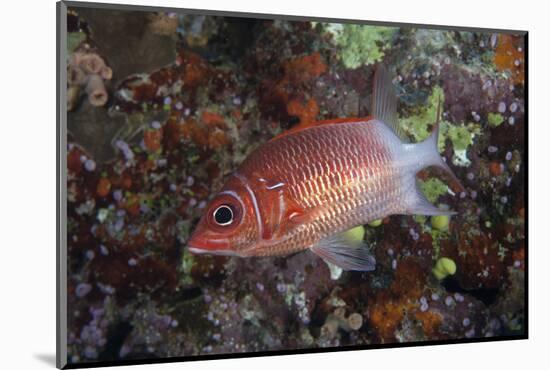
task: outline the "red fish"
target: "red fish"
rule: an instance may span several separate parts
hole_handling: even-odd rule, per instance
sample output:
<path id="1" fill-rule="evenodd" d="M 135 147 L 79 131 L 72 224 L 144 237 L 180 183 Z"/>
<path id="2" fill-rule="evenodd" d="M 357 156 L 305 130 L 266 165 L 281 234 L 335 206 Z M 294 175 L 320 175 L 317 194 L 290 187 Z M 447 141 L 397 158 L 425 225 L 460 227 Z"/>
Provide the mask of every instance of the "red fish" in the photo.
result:
<path id="1" fill-rule="evenodd" d="M 423 142 L 412 144 L 400 138 L 396 117 L 397 101 L 389 75 L 381 66 L 375 74 L 372 117 L 361 119 L 343 119 L 319 122 L 287 131 L 264 144 L 251 154 L 231 176 L 206 209 L 188 243 L 190 252 L 244 257 L 285 255 L 307 249 L 345 270 L 371 271 L 375 268 L 375 259 L 364 242 L 351 242 L 342 235 L 347 230 L 393 214 L 449 215 L 455 212 L 437 208 L 428 202 L 416 186 L 416 173 L 426 167 L 439 166 L 457 180 L 439 154 L 437 148 L 439 111 L 433 134 Z"/>

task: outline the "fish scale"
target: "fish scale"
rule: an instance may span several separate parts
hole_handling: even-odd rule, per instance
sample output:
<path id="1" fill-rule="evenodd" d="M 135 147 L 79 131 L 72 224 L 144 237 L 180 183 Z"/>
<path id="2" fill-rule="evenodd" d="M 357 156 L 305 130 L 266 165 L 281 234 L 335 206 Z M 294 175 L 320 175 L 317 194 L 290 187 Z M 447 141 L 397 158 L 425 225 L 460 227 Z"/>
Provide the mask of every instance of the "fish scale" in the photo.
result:
<path id="1" fill-rule="evenodd" d="M 295 233 L 275 244 L 261 250 L 261 255 L 279 255 L 306 249 L 328 235 L 348 229 L 359 224 L 365 224 L 379 217 L 390 209 L 395 210 L 399 209 L 401 180 L 392 163 L 391 150 L 393 143 L 384 141 L 382 135 L 391 133 L 374 120 L 370 122 L 357 122 L 314 127 L 292 136 L 283 137 L 269 143 L 241 166 L 240 173 L 256 173 L 268 162 L 273 164 L 270 175 L 287 185 L 290 194 L 308 211 L 320 206 L 322 209 L 311 223 L 302 227 Z M 299 147 L 301 152 L 296 156 L 290 156 L 289 147 Z M 341 164 L 344 160 L 348 165 Z M 317 165 L 321 170 L 315 170 Z"/>
<path id="2" fill-rule="evenodd" d="M 397 121 L 396 107 L 397 103 L 390 75 L 380 66 L 375 74 L 372 109 L 373 116 L 365 119 L 340 119 L 305 124 L 284 132 L 256 149 L 227 180 L 221 191 L 213 198 L 188 242 L 191 252 L 238 256 L 242 257 L 284 255 L 308 249 L 325 260 L 347 270 L 371 271 L 376 267 L 374 257 L 362 241 L 350 241 L 342 231 L 394 214 L 451 215 L 452 211 L 436 208 L 426 200 L 416 186 L 416 173 L 425 167 L 436 166 L 444 170 L 459 183 L 437 151 L 439 106 L 434 131 L 424 142 L 410 144 L 402 134 Z M 219 222 L 216 216 L 217 209 L 226 209 Z"/>

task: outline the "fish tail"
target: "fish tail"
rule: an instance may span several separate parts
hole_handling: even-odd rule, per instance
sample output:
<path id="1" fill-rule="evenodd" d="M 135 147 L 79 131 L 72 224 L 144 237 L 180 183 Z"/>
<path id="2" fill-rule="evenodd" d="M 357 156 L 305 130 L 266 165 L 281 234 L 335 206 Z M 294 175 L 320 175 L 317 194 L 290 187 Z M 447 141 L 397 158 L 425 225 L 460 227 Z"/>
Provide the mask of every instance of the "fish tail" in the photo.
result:
<path id="1" fill-rule="evenodd" d="M 432 132 L 430 136 L 422 142 L 415 144 L 405 144 L 405 147 L 410 149 L 410 153 L 416 161 L 413 171 L 410 175 L 406 176 L 409 187 L 415 189 L 409 193 L 406 209 L 406 213 L 411 214 L 434 215 L 452 215 L 457 212 L 441 209 L 436 207 L 428 201 L 418 187 L 416 177 L 416 173 L 424 168 L 434 166 L 444 171 L 460 191 L 464 191 L 464 187 L 440 154 L 438 150 L 439 129 L 440 103 L 438 106 L 437 119 Z"/>
<path id="2" fill-rule="evenodd" d="M 404 178 L 406 189 L 410 189 L 407 193 L 405 205 L 405 214 L 415 214 L 432 216 L 437 215 L 452 215 L 456 213 L 449 210 L 438 208 L 428 201 L 418 186 L 416 175 L 419 171 L 427 167 L 435 166 L 441 169 L 452 178 L 454 182 L 460 183 L 452 171 L 439 154 L 437 146 L 438 133 L 439 129 L 437 124 L 431 135 L 423 142 L 415 144 L 408 144 L 414 146 L 412 153 L 418 160 L 412 171 L 405 175 Z"/>
<path id="3" fill-rule="evenodd" d="M 434 166 L 444 171 L 444 172 L 450 179 L 453 184 L 458 188 L 460 192 L 465 190 L 460 180 L 456 176 L 452 170 L 439 153 L 438 148 L 439 124 L 436 124 L 431 134 L 425 141 L 419 144 L 423 146 L 422 150 L 427 154 L 427 161 L 423 163 L 424 167 Z"/>
<path id="4" fill-rule="evenodd" d="M 413 144 L 419 157 L 423 159 L 419 163 L 418 171 L 427 167 L 434 166 L 443 170 L 453 183 L 459 190 L 461 192 L 465 190 L 465 188 L 439 153 L 438 149 L 438 145 L 440 122 L 440 102 L 438 102 L 437 119 L 431 134 L 427 139 L 422 142 L 417 144 Z"/>

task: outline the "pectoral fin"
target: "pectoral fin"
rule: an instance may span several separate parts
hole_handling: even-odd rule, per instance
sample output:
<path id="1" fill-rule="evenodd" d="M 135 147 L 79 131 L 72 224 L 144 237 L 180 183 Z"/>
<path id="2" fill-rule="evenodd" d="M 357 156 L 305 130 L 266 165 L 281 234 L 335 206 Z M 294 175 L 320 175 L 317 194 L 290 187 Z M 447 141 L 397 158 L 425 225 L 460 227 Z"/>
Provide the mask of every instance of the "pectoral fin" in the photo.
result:
<path id="1" fill-rule="evenodd" d="M 345 270 L 366 271 L 371 271 L 375 269 L 375 258 L 369 250 L 366 244 L 362 241 L 353 241 L 344 233 L 340 233 L 322 240 L 317 244 L 311 248 L 311 251 L 316 254 L 324 260 L 333 264 Z"/>

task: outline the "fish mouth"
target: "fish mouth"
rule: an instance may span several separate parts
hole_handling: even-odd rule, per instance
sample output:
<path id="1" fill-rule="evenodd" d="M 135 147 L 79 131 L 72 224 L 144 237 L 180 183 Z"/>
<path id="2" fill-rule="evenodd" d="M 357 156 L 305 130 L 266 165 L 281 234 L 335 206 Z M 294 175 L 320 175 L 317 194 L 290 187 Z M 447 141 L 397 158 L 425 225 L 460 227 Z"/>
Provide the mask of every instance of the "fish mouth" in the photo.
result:
<path id="1" fill-rule="evenodd" d="M 198 254 L 207 254 L 211 255 L 228 256 L 240 256 L 237 252 L 229 250 L 210 250 L 197 248 L 189 246 L 188 245 L 188 249 L 191 253 Z"/>
<path id="2" fill-rule="evenodd" d="M 223 255 L 221 256 L 237 256 L 240 254 L 230 249 L 229 243 L 227 239 L 205 239 L 197 237 L 192 237 L 188 242 L 188 249 L 191 253 L 198 254 Z"/>
<path id="3" fill-rule="evenodd" d="M 204 249 L 198 248 L 190 246 L 188 246 L 187 249 L 191 252 L 195 254 L 207 254 L 211 251 Z"/>

